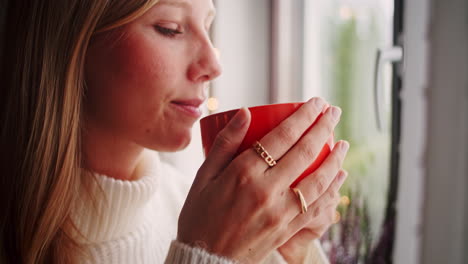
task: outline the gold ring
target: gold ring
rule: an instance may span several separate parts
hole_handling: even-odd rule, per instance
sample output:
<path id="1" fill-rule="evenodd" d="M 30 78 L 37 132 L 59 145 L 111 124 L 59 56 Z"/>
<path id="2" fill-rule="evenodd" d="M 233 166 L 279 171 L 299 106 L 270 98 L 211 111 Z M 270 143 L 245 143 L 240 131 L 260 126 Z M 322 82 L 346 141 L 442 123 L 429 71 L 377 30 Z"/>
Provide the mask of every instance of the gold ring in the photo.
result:
<path id="1" fill-rule="evenodd" d="M 306 210 L 308 209 L 307 204 L 303 195 L 299 189 L 297 188 L 291 188 L 298 198 L 301 204 L 301 213 L 303 214 L 308 211 Z"/>
<path id="2" fill-rule="evenodd" d="M 258 140 L 253 145 L 254 150 L 260 155 L 260 157 L 264 159 L 267 164 L 271 167 L 275 166 L 276 164 L 276 162 L 272 157 L 265 149 Z"/>

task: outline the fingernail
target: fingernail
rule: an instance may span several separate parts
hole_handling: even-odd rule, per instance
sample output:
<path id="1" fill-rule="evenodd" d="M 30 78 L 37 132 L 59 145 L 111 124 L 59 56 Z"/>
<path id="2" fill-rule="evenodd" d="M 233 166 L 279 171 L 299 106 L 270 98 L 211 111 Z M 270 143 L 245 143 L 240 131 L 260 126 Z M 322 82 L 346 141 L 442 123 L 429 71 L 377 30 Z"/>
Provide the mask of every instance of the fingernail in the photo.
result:
<path id="1" fill-rule="evenodd" d="M 349 143 L 346 141 L 342 141 L 340 146 L 340 150 L 344 153 L 346 153 L 348 151 L 349 147 Z"/>
<path id="2" fill-rule="evenodd" d="M 241 112 L 243 111 L 247 111 L 249 110 L 244 107 L 243 107 L 235 114 L 231 121 L 231 125 L 232 124 L 234 128 L 240 128 L 244 126 L 246 122 L 246 118 L 245 118 L 243 113 Z"/>
<path id="3" fill-rule="evenodd" d="M 341 115 L 341 111 L 342 112 L 340 108 L 338 107 L 332 106 L 331 109 L 331 113 L 335 121 L 338 121 Z"/>
<path id="4" fill-rule="evenodd" d="M 338 180 L 340 183 L 344 181 L 346 179 L 347 173 L 348 172 L 346 172 L 342 170 L 341 170 L 338 175 Z"/>
<path id="5" fill-rule="evenodd" d="M 316 97 L 312 99 L 313 102 L 317 109 L 322 110 L 323 107 L 325 102 L 324 101 L 324 100 L 319 97 Z"/>

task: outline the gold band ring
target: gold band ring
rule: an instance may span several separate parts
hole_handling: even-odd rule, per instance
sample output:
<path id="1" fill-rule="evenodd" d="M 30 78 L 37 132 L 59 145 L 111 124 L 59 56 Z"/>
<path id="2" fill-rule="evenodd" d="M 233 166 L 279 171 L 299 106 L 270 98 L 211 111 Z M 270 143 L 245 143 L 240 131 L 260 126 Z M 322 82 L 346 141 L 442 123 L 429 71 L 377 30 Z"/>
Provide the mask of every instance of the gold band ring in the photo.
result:
<path id="1" fill-rule="evenodd" d="M 301 213 L 303 214 L 308 211 L 306 210 L 308 209 L 307 204 L 303 195 L 299 189 L 297 188 L 291 188 L 298 198 L 300 202 L 301 206 Z"/>
<path id="2" fill-rule="evenodd" d="M 272 157 L 265 149 L 258 140 L 253 144 L 253 148 L 260 157 L 263 158 L 266 163 L 271 167 L 275 166 L 276 164 L 276 162 Z"/>

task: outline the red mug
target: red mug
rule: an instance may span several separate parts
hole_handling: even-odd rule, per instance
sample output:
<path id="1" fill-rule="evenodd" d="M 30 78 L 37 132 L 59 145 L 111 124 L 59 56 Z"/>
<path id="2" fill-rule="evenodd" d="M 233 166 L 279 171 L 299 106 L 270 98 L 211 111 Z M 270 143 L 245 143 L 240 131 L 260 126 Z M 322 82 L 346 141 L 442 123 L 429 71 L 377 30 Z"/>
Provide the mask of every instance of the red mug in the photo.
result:
<path id="1" fill-rule="evenodd" d="M 251 114 L 251 122 L 247 132 L 236 154 L 237 155 L 252 147 L 255 142 L 259 140 L 293 113 L 304 103 L 301 102 L 299 103 L 289 103 L 265 105 L 262 106 L 248 107 Z M 206 157 L 212 146 L 217 134 L 225 127 L 230 120 L 240 109 L 235 109 L 210 115 L 201 119 L 200 121 L 203 151 Z M 319 167 L 329 154 L 334 144 L 334 135 L 332 134 L 329 138 L 316 159 L 311 164 L 291 185 L 292 188 L 305 177 L 311 174 Z M 313 126 L 322 115 L 326 109 L 326 107 L 316 120 L 306 132 Z"/>

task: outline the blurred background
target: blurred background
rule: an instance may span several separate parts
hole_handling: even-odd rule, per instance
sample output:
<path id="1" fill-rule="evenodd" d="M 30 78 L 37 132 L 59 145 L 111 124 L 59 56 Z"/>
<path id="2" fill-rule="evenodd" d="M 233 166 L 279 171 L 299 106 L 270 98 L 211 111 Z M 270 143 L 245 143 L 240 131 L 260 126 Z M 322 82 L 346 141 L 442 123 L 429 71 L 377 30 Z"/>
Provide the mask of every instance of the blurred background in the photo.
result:
<path id="1" fill-rule="evenodd" d="M 336 139 L 346 139 L 351 145 L 344 167 L 350 174 L 341 191 L 341 203 L 338 209 L 342 219 L 322 237 L 322 244 L 332 263 L 437 263 L 466 263 L 454 261 L 447 262 L 440 248 L 439 259 L 431 257 L 432 244 L 424 242 L 423 217 L 430 215 L 424 212 L 424 195 L 435 189 L 439 192 L 440 175 L 435 175 L 431 186 L 430 165 L 424 165 L 432 156 L 426 152 L 432 136 L 424 123 L 431 113 L 429 103 L 440 104 L 427 98 L 429 78 L 427 72 L 436 70 L 426 62 L 431 58 L 430 52 L 436 54 L 438 45 L 429 50 L 428 32 L 432 32 L 432 39 L 438 39 L 438 34 L 446 34 L 448 27 L 454 35 L 444 36 L 447 41 L 451 38 L 466 42 L 467 22 L 466 16 L 468 8 L 465 0 L 451 0 L 446 5 L 426 0 L 415 1 L 391 0 L 214 0 L 218 14 L 211 32 L 214 46 L 219 48 L 223 74 L 209 86 L 209 97 L 204 110 L 206 115 L 235 108 L 274 103 L 305 101 L 314 96 L 320 96 L 343 109 L 341 121 L 335 132 Z M 185 150 L 174 154 L 163 154 L 163 158 L 175 164 L 192 178 L 203 161 L 199 124 L 194 124 L 192 144 Z M 456 241 L 452 232 L 447 235 L 455 240 L 451 243 L 465 245 L 448 253 L 455 260 L 462 260 L 468 232 L 464 228 Z M 433 201 L 442 205 L 453 199 L 461 199 L 461 208 L 468 199 L 465 191 L 452 192 L 454 187 L 445 186 L 446 201 Z M 442 111 L 455 113 L 457 104 L 452 105 L 443 99 Z M 453 138 L 468 137 L 468 121 Z M 458 65 L 453 63 L 451 70 L 466 71 L 466 61 L 460 61 Z M 444 90 L 455 98 L 465 90 L 455 85 L 453 91 Z M 456 228 L 460 228 L 460 219 L 466 219 L 465 210 L 450 217 L 458 218 Z M 453 185 L 468 184 L 467 176 L 454 181 Z M 468 111 L 466 98 L 457 105 Z M 439 222 L 425 225 L 428 230 L 440 226 Z M 456 84 L 468 89 L 466 78 Z M 455 172 L 468 176 L 466 166 Z M 430 143 L 445 145 L 438 136 Z M 461 7 L 466 7 L 465 13 L 453 13 Z M 428 231 L 425 239 L 436 236 Z M 459 152 L 467 157 L 465 146 Z M 452 20 L 457 15 L 466 20 Z M 452 125 L 461 123 L 454 117 Z M 401 148 L 401 141 L 410 142 Z M 429 28 L 431 13 L 433 29 Z M 447 76 L 441 76 L 439 80 L 448 80 Z M 433 79 L 434 90 L 439 87 Z M 465 119 L 459 111 L 458 119 Z"/>

